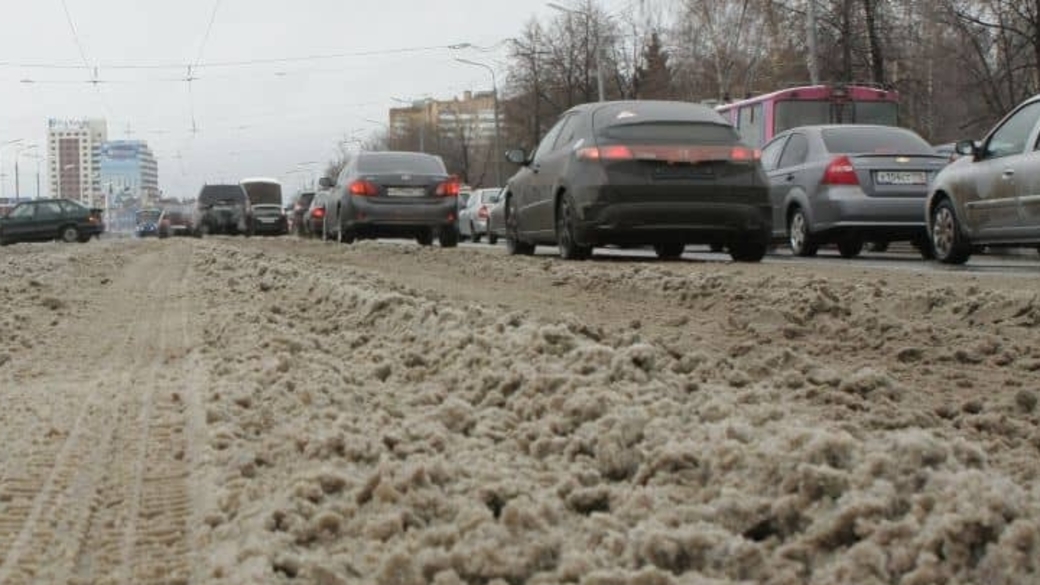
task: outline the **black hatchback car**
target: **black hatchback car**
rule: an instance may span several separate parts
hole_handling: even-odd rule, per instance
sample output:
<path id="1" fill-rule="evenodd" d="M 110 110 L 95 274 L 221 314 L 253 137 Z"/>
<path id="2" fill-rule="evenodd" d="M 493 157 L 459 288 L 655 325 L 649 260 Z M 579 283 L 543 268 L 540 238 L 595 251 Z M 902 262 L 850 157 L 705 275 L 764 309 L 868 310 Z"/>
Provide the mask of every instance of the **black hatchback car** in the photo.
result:
<path id="1" fill-rule="evenodd" d="M 563 259 L 589 258 L 594 245 L 652 245 L 660 258 L 679 258 L 687 244 L 725 244 L 734 260 L 753 262 L 763 259 L 771 238 L 771 209 L 768 184 L 757 151 L 743 143 L 733 127 L 713 110 L 700 104 L 660 101 L 632 102 L 602 102 L 577 106 L 563 115 L 530 156 L 522 150 L 509 151 L 506 158 L 522 167 L 510 180 L 506 188 L 505 225 L 507 246 L 510 254 L 533 254 L 536 245 L 557 245 Z"/>
<path id="2" fill-rule="evenodd" d="M 212 184 L 203 186 L 197 198 L 193 215 L 193 224 L 198 236 L 211 234 L 252 235 L 252 217 L 250 201 L 244 188 L 236 184 Z"/>
<path id="3" fill-rule="evenodd" d="M 102 218 L 102 210 L 97 208 L 89 208 L 77 202 L 64 199 L 39 199 L 19 203 L 9 210 L 0 220 L 0 246 L 20 242 L 61 240 L 68 243 L 77 242 L 86 242 L 104 232 L 105 227 Z"/>
<path id="4" fill-rule="evenodd" d="M 431 245 L 436 236 L 442 247 L 455 247 L 458 243 L 457 218 L 460 183 L 447 172 L 443 160 L 438 156 L 414 152 L 363 152 L 352 158 L 334 183 L 325 177 L 321 185 L 332 189 L 331 200 L 326 210 L 326 229 L 332 231 L 331 236 L 348 244 L 358 239 L 387 238 L 416 239 L 422 246 Z"/>

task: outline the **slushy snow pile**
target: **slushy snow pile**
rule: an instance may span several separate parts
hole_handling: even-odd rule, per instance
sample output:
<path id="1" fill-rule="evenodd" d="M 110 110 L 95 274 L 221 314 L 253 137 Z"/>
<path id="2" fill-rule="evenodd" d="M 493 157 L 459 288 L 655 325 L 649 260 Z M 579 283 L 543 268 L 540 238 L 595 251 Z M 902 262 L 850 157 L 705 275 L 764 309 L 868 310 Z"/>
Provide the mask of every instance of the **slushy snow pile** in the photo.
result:
<path id="1" fill-rule="evenodd" d="M 563 314 L 555 321 L 489 307 L 468 307 L 340 265 L 263 255 L 208 241 L 191 246 L 205 343 L 194 356 L 206 373 L 203 394 L 208 447 L 198 469 L 213 494 L 200 534 L 210 582 L 423 585 L 755 583 L 780 584 L 1012 584 L 1040 582 L 1040 489 L 1036 483 L 1039 447 L 1034 388 L 999 388 L 999 400 L 979 388 L 979 406 L 934 403 L 926 408 L 903 372 L 950 363 L 986 365 L 1001 358 L 1024 372 L 1040 358 L 1036 347 L 974 336 L 963 318 L 943 321 L 929 316 L 934 307 L 957 305 L 989 324 L 994 314 L 1035 333 L 1038 312 L 1027 300 L 980 291 L 975 299 L 954 298 L 942 290 L 907 291 L 895 298 L 873 294 L 878 283 L 766 282 L 749 292 L 738 278 L 669 276 L 667 268 L 643 269 L 656 274 L 609 276 L 610 267 L 561 264 L 550 269 L 587 287 L 649 287 L 689 305 L 691 314 L 722 306 L 745 343 L 678 350 L 651 333 L 600 326 Z M 826 358 L 843 347 L 854 348 L 882 339 L 903 339 L 887 360 L 853 366 Z M 979 425 L 1015 429 L 985 442 Z M 1019 456 L 1002 457 L 1011 440 Z"/>

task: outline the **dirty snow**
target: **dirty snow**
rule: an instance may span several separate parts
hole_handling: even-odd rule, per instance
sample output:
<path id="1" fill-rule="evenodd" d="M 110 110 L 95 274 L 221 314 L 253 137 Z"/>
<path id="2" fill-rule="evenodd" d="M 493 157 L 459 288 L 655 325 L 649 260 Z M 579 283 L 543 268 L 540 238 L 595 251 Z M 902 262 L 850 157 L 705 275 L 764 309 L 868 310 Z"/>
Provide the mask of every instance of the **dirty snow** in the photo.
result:
<path id="1" fill-rule="evenodd" d="M 799 269 L 692 263 L 566 263 L 477 252 L 367 243 L 351 247 L 287 240 L 256 242 L 216 240 L 136 243 L 132 248 L 23 247 L 8 258 L 0 288 L 12 309 L 5 317 L 0 376 L 34 355 L 25 327 L 45 327 L 54 312 L 90 312 L 91 295 L 69 302 L 48 288 L 49 268 L 71 264 L 82 287 L 116 276 L 124 260 L 174 246 L 191 275 L 197 344 L 189 358 L 202 422 L 191 469 L 198 505 L 191 530 L 199 583 L 440 584 L 903 583 L 1040 583 L 1040 295 L 999 281 L 919 279 L 821 266 Z"/>

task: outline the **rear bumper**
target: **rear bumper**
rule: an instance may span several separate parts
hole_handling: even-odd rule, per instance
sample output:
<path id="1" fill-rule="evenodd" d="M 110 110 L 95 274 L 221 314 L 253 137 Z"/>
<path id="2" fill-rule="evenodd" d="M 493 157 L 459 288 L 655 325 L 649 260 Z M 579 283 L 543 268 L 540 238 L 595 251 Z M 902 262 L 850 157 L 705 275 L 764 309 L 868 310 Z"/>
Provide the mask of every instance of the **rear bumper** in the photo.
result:
<path id="1" fill-rule="evenodd" d="M 450 226 L 454 228 L 457 218 L 457 203 L 455 198 L 449 196 L 437 202 L 416 202 L 412 201 L 399 203 L 373 202 L 364 197 L 351 196 L 343 218 L 343 228 L 357 232 L 387 230 L 392 231 L 397 228 L 416 228 Z"/>
<path id="2" fill-rule="evenodd" d="M 765 187 L 742 189 L 742 194 L 731 197 L 714 195 L 711 200 L 694 197 L 679 201 L 672 200 L 656 201 L 649 194 L 643 202 L 614 202 L 600 194 L 600 189 L 589 190 L 585 197 L 577 196 L 577 213 L 579 217 L 575 230 L 576 240 L 587 245 L 622 244 L 650 244 L 671 242 L 690 244 L 725 243 L 739 241 L 755 241 L 768 242 L 771 235 L 772 210 Z"/>
<path id="3" fill-rule="evenodd" d="M 814 233 L 838 233 L 859 232 L 867 235 L 882 236 L 890 233 L 892 239 L 909 239 L 922 234 L 926 230 L 925 213 L 926 197 L 867 197 L 859 187 L 830 187 L 812 202 L 812 228 Z"/>
<path id="4" fill-rule="evenodd" d="M 253 225 L 253 232 L 259 234 L 283 234 L 288 232 L 288 223 L 286 218 L 279 218 L 272 222 L 266 222 L 259 218 L 254 220 Z"/>

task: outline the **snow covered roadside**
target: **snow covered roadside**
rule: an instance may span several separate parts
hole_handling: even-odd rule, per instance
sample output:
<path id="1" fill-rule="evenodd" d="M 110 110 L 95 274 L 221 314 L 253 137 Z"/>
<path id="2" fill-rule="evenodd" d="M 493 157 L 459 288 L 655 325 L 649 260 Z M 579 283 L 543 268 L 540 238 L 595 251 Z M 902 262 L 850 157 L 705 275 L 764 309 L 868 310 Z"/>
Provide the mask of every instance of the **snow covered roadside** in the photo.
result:
<path id="1" fill-rule="evenodd" d="M 986 444 L 951 427 L 864 424 L 868 419 L 899 414 L 913 391 L 884 364 L 845 371 L 821 365 L 826 346 L 789 343 L 679 353 L 650 334 L 604 330 L 567 316 L 554 323 L 521 314 L 486 311 L 479 321 L 451 304 L 358 272 L 301 258 L 294 262 L 210 241 L 192 244 L 207 343 L 198 353 L 212 383 L 203 397 L 210 447 L 205 464 L 215 476 L 214 509 L 204 513 L 213 583 L 271 582 L 416 584 L 433 583 L 832 583 L 1019 583 L 1040 580 L 1040 493 L 1035 482 L 1036 450 L 1030 475 L 992 462 Z M 869 299 L 869 286 L 819 283 L 810 318 L 780 314 L 771 321 L 751 311 L 763 302 L 722 283 L 707 283 L 702 296 L 686 281 L 674 293 L 724 304 L 749 329 L 768 324 L 786 340 L 804 340 L 807 327 L 849 339 L 849 331 L 878 336 L 895 328 L 908 339 L 928 323 L 926 290 L 917 311 L 911 303 L 896 325 L 849 323 L 846 307 Z M 983 413 L 1034 430 L 1022 440 L 1036 441 L 1035 403 L 1023 398 Z M 844 416 L 823 418 L 818 403 L 843 404 Z M 590 278 L 598 286 L 621 286 L 593 267 Z M 911 353 L 941 359 L 939 342 Z M 777 296 L 806 290 L 777 282 Z"/>

